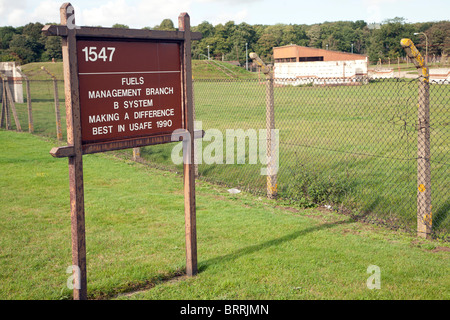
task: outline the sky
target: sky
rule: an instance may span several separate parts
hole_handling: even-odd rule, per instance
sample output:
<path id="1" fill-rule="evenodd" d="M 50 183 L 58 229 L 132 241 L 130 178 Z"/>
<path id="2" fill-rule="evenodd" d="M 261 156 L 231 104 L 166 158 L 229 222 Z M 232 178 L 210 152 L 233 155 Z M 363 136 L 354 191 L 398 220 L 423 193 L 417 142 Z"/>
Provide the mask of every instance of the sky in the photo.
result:
<path id="1" fill-rule="evenodd" d="M 328 21 L 350 21 L 363 20 L 369 23 L 377 23 L 396 17 L 404 17 L 408 23 L 450 20 L 450 0 L 306 0 L 176 0 L 70 0 L 75 10 L 76 26 L 97 26 L 110 27 L 116 23 L 124 24 L 132 28 L 153 27 L 161 23 L 163 19 L 169 18 L 177 25 L 178 15 L 182 12 L 187 12 L 191 18 L 191 26 L 195 26 L 207 20 L 214 25 L 233 21 L 237 24 L 245 22 L 251 25 L 260 24 L 273 25 L 278 23 L 289 24 L 313 24 Z M 0 0 L 0 26 L 22 26 L 30 22 L 48 23 L 53 22 L 59 23 L 59 8 L 66 1 L 44 0 Z"/>

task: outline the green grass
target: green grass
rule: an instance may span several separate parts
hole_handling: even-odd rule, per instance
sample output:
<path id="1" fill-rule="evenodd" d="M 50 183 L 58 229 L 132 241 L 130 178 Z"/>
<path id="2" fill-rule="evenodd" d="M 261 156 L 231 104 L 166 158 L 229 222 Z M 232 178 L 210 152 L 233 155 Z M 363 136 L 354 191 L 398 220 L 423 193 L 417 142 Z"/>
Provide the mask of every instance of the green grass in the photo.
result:
<path id="1" fill-rule="evenodd" d="M 194 79 L 240 79 L 257 78 L 259 74 L 246 71 L 245 68 L 239 67 L 220 61 L 211 61 L 209 64 L 207 60 L 192 60 L 192 71 Z M 22 71 L 31 80 L 48 80 L 52 78 L 43 70 L 40 68 L 43 66 L 48 70 L 55 75 L 57 79 L 62 80 L 64 79 L 63 74 L 63 62 L 37 62 L 35 63 L 31 63 L 21 66 Z"/>
<path id="2" fill-rule="evenodd" d="M 366 85 L 346 87 L 275 87 L 275 125 L 280 133 L 280 161 L 277 181 L 280 196 L 308 206 L 315 203 L 332 205 L 370 221 L 385 223 L 390 226 L 414 231 L 416 227 L 417 134 L 416 130 L 417 104 L 417 82 L 409 80 L 386 80 L 372 82 Z M 195 81 L 195 97 L 196 121 L 202 121 L 202 130 L 219 129 L 224 139 L 226 129 L 265 129 L 265 86 L 256 81 L 200 81 Z M 444 143 L 449 139 L 445 123 L 450 116 L 446 98 L 450 92 L 448 85 L 431 85 L 431 138 L 434 233 L 447 238 L 450 222 L 448 193 L 448 144 Z M 231 187 L 238 187 L 265 193 L 265 177 L 260 175 L 261 164 L 253 165 L 220 165 L 200 164 L 199 171 L 200 176 L 215 182 L 221 182 Z M 141 155 L 151 162 L 164 163 L 171 167 L 170 150 L 167 146 L 145 148 Z M 203 150 L 213 143 L 203 140 Z M 250 162 L 246 148 L 246 163 Z M 223 154 L 227 152 L 223 141 Z"/>
<path id="3" fill-rule="evenodd" d="M 370 225 L 359 223 L 330 211 L 314 209 L 300 210 L 284 207 L 273 201 L 265 200 L 246 193 L 230 195 L 225 188 L 197 181 L 197 223 L 199 274 L 192 278 L 181 277 L 184 266 L 184 214 L 181 176 L 174 173 L 155 170 L 135 162 L 119 159 L 110 153 L 83 156 L 85 199 L 88 288 L 89 298 L 146 299 L 445 299 L 450 299 L 448 270 L 449 244 L 410 237 Z M 0 299 L 69 299 L 72 293 L 66 286 L 68 275 L 66 270 L 71 264 L 69 191 L 67 160 L 52 158 L 48 152 L 56 143 L 28 134 L 0 130 L 0 137 L 0 208 Z M 369 290 L 366 285 L 369 265 L 377 265 L 381 271 L 381 290 Z M 146 290 L 132 294 L 128 291 Z"/>
<path id="4" fill-rule="evenodd" d="M 275 87 L 275 123 L 280 132 L 280 166 L 278 174 L 278 188 L 280 196 L 306 206 L 325 203 L 368 220 L 415 232 L 416 220 L 417 169 L 416 164 L 417 82 L 403 79 L 372 81 L 367 85 L 344 87 L 295 86 Z M 193 61 L 196 121 L 202 121 L 203 130 L 218 129 L 225 138 L 226 129 L 252 129 L 257 130 L 265 128 L 265 86 L 256 79 L 198 79 L 203 77 L 225 75 L 204 61 Z M 450 222 L 448 175 L 448 131 L 446 124 L 450 115 L 447 102 L 450 89 L 449 85 L 431 85 L 431 130 L 433 230 L 438 237 L 448 238 Z M 265 176 L 260 175 L 261 164 L 245 165 L 200 164 L 199 171 L 201 177 L 213 182 L 265 194 Z M 52 82 L 32 81 L 31 85 L 36 134 L 52 137 L 56 136 Z M 152 164 L 180 172 L 182 166 L 173 166 L 171 159 L 171 145 L 162 145 L 143 149 L 140 154 Z M 17 104 L 21 126 L 26 130 L 27 119 L 26 104 Z M 59 90 L 63 131 L 65 135 L 65 119 L 63 87 L 60 81 Z M 204 140 L 202 148 L 206 148 L 212 143 Z M 245 158 L 248 164 L 248 147 Z"/>
<path id="5" fill-rule="evenodd" d="M 192 71 L 194 79 L 251 79 L 258 78 L 258 74 L 246 71 L 245 68 L 232 65 L 228 63 L 214 60 L 209 62 L 209 64 L 207 60 L 192 60 Z M 265 77 L 262 75 L 263 79 Z"/>
<path id="6" fill-rule="evenodd" d="M 40 68 L 45 67 L 49 72 L 55 75 L 58 80 L 64 80 L 63 71 L 63 62 L 57 62 L 54 63 L 50 62 L 34 62 L 36 63 L 31 63 L 21 66 L 22 72 L 27 76 L 29 80 L 51 80 L 52 78 L 49 74 Z"/>

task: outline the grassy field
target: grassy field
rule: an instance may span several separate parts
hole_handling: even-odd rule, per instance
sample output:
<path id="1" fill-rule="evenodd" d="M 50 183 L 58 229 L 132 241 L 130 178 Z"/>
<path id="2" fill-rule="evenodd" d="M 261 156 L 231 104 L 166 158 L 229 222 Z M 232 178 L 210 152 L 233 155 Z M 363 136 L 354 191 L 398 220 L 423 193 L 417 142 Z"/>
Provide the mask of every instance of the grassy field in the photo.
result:
<path id="1" fill-rule="evenodd" d="M 416 128 L 417 107 L 416 103 L 417 83 L 409 80 L 385 80 L 358 86 L 344 87 L 275 87 L 275 125 L 280 134 L 278 185 L 280 195 L 306 205 L 317 203 L 333 205 L 369 220 L 383 220 L 388 225 L 414 230 L 416 222 L 417 133 Z M 201 122 L 203 130 L 215 129 L 220 131 L 225 140 L 226 129 L 265 129 L 265 86 L 256 81 L 199 81 L 195 82 L 196 119 Z M 433 204 L 435 231 L 446 238 L 450 224 L 448 193 L 448 142 L 450 138 L 446 123 L 449 117 L 448 100 L 450 89 L 447 85 L 433 85 L 431 89 L 431 137 Z M 265 177 L 260 175 L 261 164 L 249 165 L 248 146 L 247 142 L 245 165 L 199 164 L 199 174 L 212 181 L 265 193 Z M 142 156 L 151 161 L 171 165 L 170 149 L 167 145 L 143 150 Z M 207 135 L 203 142 L 203 154 L 213 143 L 214 139 Z M 226 144 L 224 140 L 223 151 L 225 155 Z"/>
<path id="2" fill-rule="evenodd" d="M 195 79 L 251 79 L 258 78 L 258 74 L 246 71 L 245 68 L 235 66 L 228 63 L 214 60 L 208 63 L 208 60 L 192 60 L 192 71 L 194 80 Z M 40 67 L 45 67 L 50 72 L 55 75 L 57 79 L 62 80 L 64 79 L 63 74 L 63 67 L 62 62 L 58 62 L 54 63 L 50 62 L 37 62 L 26 64 L 21 67 L 24 74 L 31 80 L 48 80 L 52 78 Z"/>
<path id="3" fill-rule="evenodd" d="M 367 85 L 339 87 L 287 86 L 275 88 L 275 127 L 280 130 L 280 159 L 278 175 L 278 188 L 280 196 L 307 207 L 317 204 L 325 204 L 371 221 L 414 232 L 416 225 L 416 207 L 417 83 L 411 80 L 395 79 L 371 82 Z M 225 136 L 226 129 L 265 129 L 265 86 L 256 79 L 250 79 L 243 69 L 244 79 L 223 79 L 224 73 L 204 61 L 193 61 L 196 121 L 202 121 L 202 130 L 217 129 Z M 450 211 L 448 179 L 449 134 L 447 124 L 449 116 L 448 102 L 450 90 L 449 85 L 431 85 L 431 139 L 432 153 L 433 221 L 435 234 L 447 239 L 450 222 Z M 199 175 L 209 181 L 256 192 L 264 193 L 266 177 L 259 174 L 263 164 L 248 165 L 248 148 L 246 148 L 246 165 L 200 164 Z M 31 85 L 36 133 L 52 137 L 56 137 L 52 82 L 32 81 Z M 173 165 L 171 158 L 172 147 L 168 145 L 143 148 L 140 155 L 152 164 L 180 172 L 181 167 Z M 40 77 L 40 66 L 31 64 L 23 67 L 26 72 L 36 78 Z M 17 106 L 22 125 L 26 129 L 27 118 L 26 103 Z M 59 87 L 63 131 L 65 134 L 65 118 L 62 81 Z M 211 145 L 211 136 L 207 136 L 203 144 L 204 154 Z M 57 74 L 61 64 L 50 64 L 46 67 Z M 207 75 L 218 79 L 203 80 Z M 227 153 L 223 142 L 223 154 Z"/>
<path id="4" fill-rule="evenodd" d="M 182 181 L 180 174 L 153 169 L 138 163 L 118 158 L 113 153 L 84 156 L 88 293 L 90 299 L 307 299 L 429 299 L 448 300 L 450 296 L 448 270 L 450 249 L 449 244 L 414 238 L 371 225 L 356 222 L 349 218 L 326 210 L 285 207 L 274 201 L 265 200 L 244 192 L 236 195 L 230 194 L 224 188 L 201 181 L 197 182 L 197 221 L 199 274 L 192 278 L 184 278 L 184 219 Z M 52 158 L 48 152 L 57 142 L 28 134 L 0 130 L 0 207 L 0 299 L 69 299 L 72 293 L 66 286 L 68 275 L 65 271 L 71 263 L 69 194 L 67 160 Z M 380 289 L 368 290 L 367 281 L 371 274 L 366 271 L 371 264 L 380 267 Z"/>

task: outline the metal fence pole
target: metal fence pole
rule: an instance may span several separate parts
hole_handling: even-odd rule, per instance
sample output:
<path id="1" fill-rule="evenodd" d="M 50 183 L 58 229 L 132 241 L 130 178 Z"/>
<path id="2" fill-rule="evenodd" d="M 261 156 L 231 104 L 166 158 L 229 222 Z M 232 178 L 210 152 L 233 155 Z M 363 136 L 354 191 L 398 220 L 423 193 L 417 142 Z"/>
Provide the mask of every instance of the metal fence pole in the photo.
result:
<path id="1" fill-rule="evenodd" d="M 428 68 L 424 60 L 410 39 L 402 39 L 401 43 L 407 54 L 413 61 L 419 73 L 418 108 L 418 135 L 417 148 L 418 148 L 417 167 L 417 233 L 419 237 L 429 238 L 432 232 L 431 191 L 430 136 L 430 101 L 429 97 L 430 93 L 429 72 Z"/>

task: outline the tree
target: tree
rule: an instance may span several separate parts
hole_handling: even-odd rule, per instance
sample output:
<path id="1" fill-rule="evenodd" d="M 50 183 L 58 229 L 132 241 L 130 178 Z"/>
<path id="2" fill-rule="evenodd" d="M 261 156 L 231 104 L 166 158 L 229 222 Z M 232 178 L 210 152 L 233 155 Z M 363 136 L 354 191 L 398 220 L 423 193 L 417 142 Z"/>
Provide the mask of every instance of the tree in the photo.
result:
<path id="1" fill-rule="evenodd" d="M 202 37 L 205 38 L 212 37 L 214 34 L 214 26 L 210 23 L 206 21 L 203 21 L 202 23 L 197 26 L 196 26 L 191 29 L 195 32 L 199 32 L 202 33 Z"/>
<path id="2" fill-rule="evenodd" d="M 112 25 L 112 28 L 116 28 L 129 29 L 129 26 L 128 25 L 116 23 L 117 24 Z"/>
<path id="3" fill-rule="evenodd" d="M 256 47 L 256 51 L 262 60 L 268 61 L 272 61 L 273 59 L 273 47 L 277 47 L 277 41 L 274 36 L 273 33 L 264 33 L 259 39 L 257 42 Z"/>
<path id="4" fill-rule="evenodd" d="M 287 25 L 282 27 L 282 34 L 280 44 L 282 46 L 284 45 L 295 44 L 297 39 L 297 35 L 296 35 L 294 27 L 291 25 Z"/>
<path id="5" fill-rule="evenodd" d="M 309 38 L 309 46 L 311 47 L 315 47 L 319 48 L 322 47 L 321 32 L 321 26 L 318 24 L 314 24 L 316 25 L 313 25 L 308 29 L 306 33 L 308 38 Z"/>
<path id="6" fill-rule="evenodd" d="M 47 39 L 45 46 L 45 50 L 44 57 L 48 59 L 46 60 L 51 60 L 52 58 L 57 59 L 62 59 L 61 38 L 56 36 L 49 36 Z"/>
<path id="7" fill-rule="evenodd" d="M 430 56 L 434 54 L 439 56 L 445 54 L 450 54 L 450 21 L 442 21 L 434 24 L 428 29 L 425 32 L 428 38 L 428 46 L 429 44 L 428 52 Z M 418 41 L 417 42 L 421 49 L 425 49 L 426 45 L 426 39 L 422 34 L 417 36 Z M 424 52 L 424 50 L 420 50 Z"/>
<path id="8" fill-rule="evenodd" d="M 12 39 L 13 35 L 17 34 L 19 32 L 17 32 L 16 28 L 10 26 L 6 26 L 4 27 L 0 27 L 0 49 L 8 49 L 9 47 L 9 43 Z"/>
<path id="9" fill-rule="evenodd" d="M 256 34 L 253 28 L 249 24 L 245 23 L 240 24 L 235 26 L 232 34 L 230 39 L 231 51 L 230 56 L 234 58 L 230 60 L 237 60 L 241 63 L 245 63 L 246 59 L 245 55 L 246 51 L 246 45 L 251 50 L 255 41 L 254 39 Z"/>
<path id="10" fill-rule="evenodd" d="M 164 19 L 161 23 L 160 25 L 156 25 L 154 28 L 154 30 L 161 30 L 174 31 L 177 29 L 174 26 L 173 21 L 170 19 Z"/>
<path id="11" fill-rule="evenodd" d="M 404 56 L 405 54 L 400 42 L 402 38 L 410 38 L 414 32 L 414 27 L 410 24 L 406 24 L 404 18 L 396 17 L 396 18 L 385 20 L 379 29 L 373 30 L 370 39 L 370 46 L 368 50 L 370 60 L 374 62 L 380 58 L 396 58 L 399 56 Z"/>
<path id="12" fill-rule="evenodd" d="M 253 51 L 259 54 L 261 58 L 269 62 L 273 59 L 273 47 L 294 44 L 322 48 L 333 50 L 350 52 L 368 54 L 370 61 L 377 62 L 379 58 L 395 58 L 406 55 L 400 44 L 401 38 L 411 38 L 423 53 L 425 49 L 425 37 L 420 35 L 414 37 L 413 33 L 425 32 L 428 39 L 428 55 L 441 55 L 450 54 L 450 21 L 411 23 L 407 23 L 405 19 L 400 17 L 384 20 L 379 29 L 371 29 L 364 20 L 327 22 L 311 25 L 289 24 L 263 25 L 259 24 L 251 25 L 244 22 L 237 25 L 232 21 L 214 26 L 206 21 L 192 27 L 193 31 L 202 33 L 202 40 L 192 41 L 192 53 L 194 58 L 206 58 L 209 49 L 210 57 L 218 59 L 224 57 L 228 60 L 238 60 L 242 63 L 246 60 L 245 53 L 246 43 L 249 53 Z M 60 37 L 46 37 L 41 31 L 43 24 L 36 22 L 17 27 L 0 27 L 0 60 L 5 61 L 15 60 L 24 63 L 49 60 L 52 58 L 61 59 Z M 142 29 L 171 30 L 177 30 L 171 19 L 164 19 L 161 23 L 153 28 L 147 27 Z M 129 28 L 129 25 L 115 23 L 113 28 Z"/>
<path id="13" fill-rule="evenodd" d="M 23 63 L 28 63 L 37 61 L 41 53 L 39 48 L 39 44 L 31 37 L 26 35 L 20 34 L 15 34 L 9 44 L 9 48 L 7 51 L 8 53 L 17 57 L 20 63 L 25 64 Z"/>

